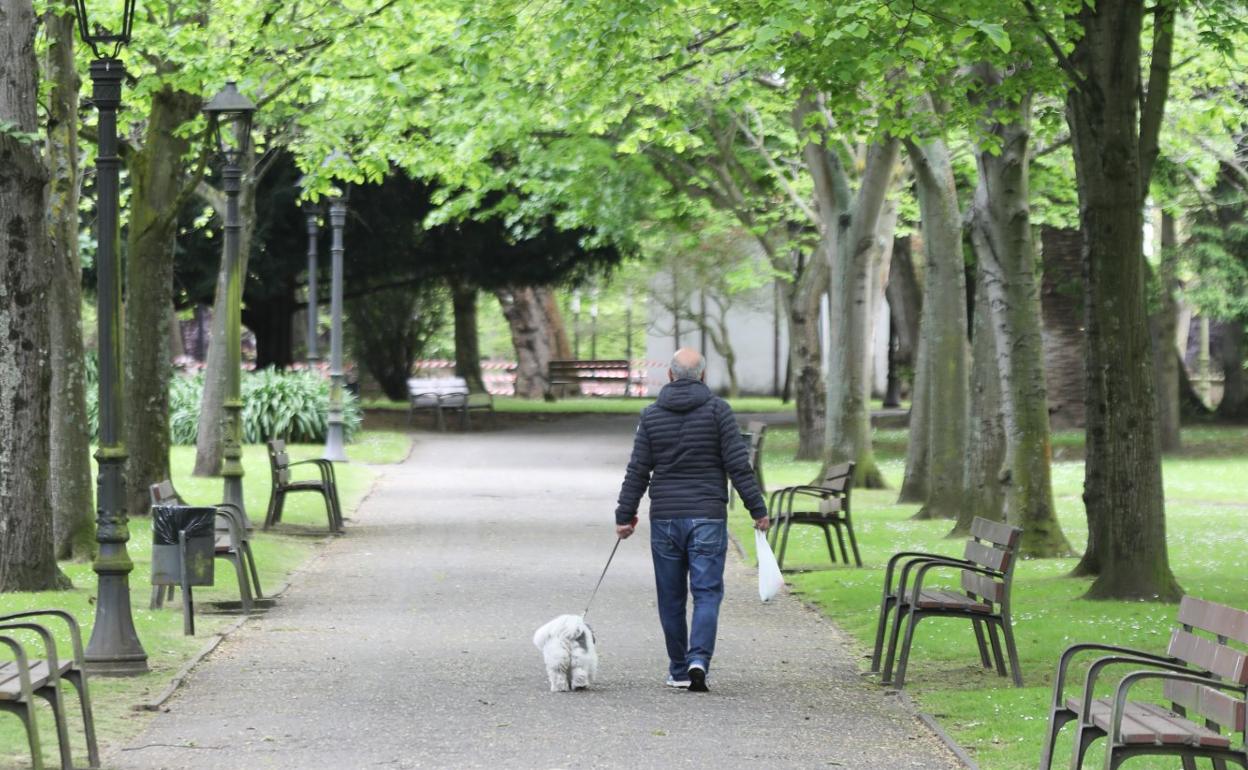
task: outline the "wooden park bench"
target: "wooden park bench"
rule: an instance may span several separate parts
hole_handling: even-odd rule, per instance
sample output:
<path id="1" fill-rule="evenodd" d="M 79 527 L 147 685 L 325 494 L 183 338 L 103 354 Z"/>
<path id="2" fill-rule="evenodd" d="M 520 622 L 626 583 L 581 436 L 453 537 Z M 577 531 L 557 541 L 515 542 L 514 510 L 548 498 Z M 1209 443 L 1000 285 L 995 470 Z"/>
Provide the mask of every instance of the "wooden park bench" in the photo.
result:
<path id="1" fill-rule="evenodd" d="M 1014 683 L 1018 688 L 1023 685 L 1010 612 L 1012 578 L 1022 529 L 976 517 L 961 559 L 922 552 L 901 552 L 890 558 L 887 565 L 871 664 L 871 672 L 880 672 L 883 641 L 888 636 L 888 650 L 883 662 L 882 683 L 891 683 L 897 690 L 903 687 L 911 647 L 918 622 L 926 617 L 955 617 L 971 621 L 982 665 L 992 669 L 984 639 L 986 626 L 998 674 L 1004 677 L 1006 673 L 998 632 L 1003 636 Z M 960 589 L 939 588 L 928 584 L 928 574 L 934 570 L 952 570 L 960 574 Z M 895 676 L 893 666 L 903 625 L 905 629 Z M 889 635 L 888 619 L 890 614 L 896 615 Z M 894 574 L 900 574 L 897 583 L 893 583 Z"/>
<path id="2" fill-rule="evenodd" d="M 48 609 L 25 611 L 0 615 L 0 646 L 8 647 L 14 659 L 0 666 L 0 708 L 18 715 L 24 723 L 34 769 L 40 770 L 44 767 L 37 724 L 34 698 L 38 695 L 52 707 L 62 769 L 70 770 L 74 767 L 69 732 L 68 715 L 60 688 L 61 680 L 69 682 L 77 692 L 83 724 L 89 768 L 100 768 L 100 760 L 85 669 L 80 628 L 73 616 L 64 611 Z M 56 643 L 56 635 L 44 623 L 35 621 L 46 617 L 62 621 L 67 625 L 73 655 L 68 658 L 59 655 Z M 38 637 L 43 648 L 43 658 L 32 657 L 21 637 L 12 632 L 27 632 Z"/>
<path id="3" fill-rule="evenodd" d="M 1195 768 L 1197 759 L 1208 759 L 1220 770 L 1231 762 L 1248 769 L 1248 654 L 1241 645 L 1248 645 L 1248 612 L 1188 596 L 1180 602 L 1177 627 L 1172 631 L 1166 654 L 1162 655 L 1103 643 L 1085 643 L 1068 646 L 1059 659 L 1053 690 L 1048 728 L 1040 765 L 1043 770 L 1050 768 L 1057 735 L 1067 722 L 1076 722 L 1071 768 L 1081 767 L 1088 747 L 1098 738 L 1109 737 L 1105 768 L 1112 770 L 1130 758 L 1143 755 L 1180 756 L 1183 768 Z M 1071 664 L 1081 652 L 1110 652 L 1090 663 L 1080 695 L 1067 698 L 1063 692 Z M 1102 671 L 1113 664 L 1138 668 L 1117 681 L 1111 697 L 1096 697 L 1096 687 Z M 1135 691 L 1138 684 L 1161 682 L 1161 697 L 1168 705 L 1157 704 Z M 1239 736 L 1222 734 L 1224 729 Z"/>
<path id="4" fill-rule="evenodd" d="M 311 492 L 319 494 L 324 498 L 330 533 L 343 533 L 344 527 L 333 462 L 322 458 L 292 462 L 287 454 L 285 442 L 279 439 L 267 442 L 271 473 L 271 492 L 263 529 L 268 530 L 281 521 L 286 497 L 290 493 Z M 290 469 L 301 465 L 313 465 L 319 473 L 319 479 L 294 480 Z"/>
<path id="5" fill-rule="evenodd" d="M 472 393 L 465 379 L 459 377 L 427 378 L 411 378 L 407 381 L 409 397 L 408 422 L 410 426 L 417 411 L 427 411 L 433 413 L 438 431 L 445 431 L 445 412 L 459 413 L 460 417 L 460 428 L 466 430 L 471 427 L 471 412 L 488 412 L 492 420 L 494 413 L 493 397 L 488 393 Z"/>
<path id="6" fill-rule="evenodd" d="M 254 555 L 250 542 L 249 522 L 241 509 L 231 503 L 219 503 L 212 507 L 217 508 L 215 527 L 214 557 L 231 562 L 236 575 L 240 594 L 239 606 L 245 612 L 251 612 L 256 604 L 268 603 L 263 596 Z M 175 489 L 169 479 L 150 486 L 151 506 L 168 505 L 188 505 Z M 161 608 L 166 598 L 172 599 L 175 586 L 153 585 L 151 604 L 152 609 Z"/>
<path id="7" fill-rule="evenodd" d="M 577 393 L 580 393 L 580 385 L 585 382 L 597 382 L 620 383 L 624 385 L 624 395 L 629 395 L 632 389 L 633 379 L 631 363 L 626 360 L 550 360 L 548 367 L 548 382 L 553 391 L 562 386 L 574 386 Z"/>
<path id="8" fill-rule="evenodd" d="M 783 568 L 790 528 L 795 524 L 818 526 L 822 529 L 832 564 L 837 561 L 829 530 L 835 530 L 842 558 L 847 565 L 849 560 L 845 539 L 847 534 L 856 565 L 863 566 L 852 524 L 850 500 L 853 480 L 854 462 L 830 466 L 820 484 L 788 487 L 772 493 L 768 506 L 774 517 L 771 537 L 773 550 L 778 540 L 777 563 Z M 799 502 L 813 504 L 803 509 L 794 509 Z"/>

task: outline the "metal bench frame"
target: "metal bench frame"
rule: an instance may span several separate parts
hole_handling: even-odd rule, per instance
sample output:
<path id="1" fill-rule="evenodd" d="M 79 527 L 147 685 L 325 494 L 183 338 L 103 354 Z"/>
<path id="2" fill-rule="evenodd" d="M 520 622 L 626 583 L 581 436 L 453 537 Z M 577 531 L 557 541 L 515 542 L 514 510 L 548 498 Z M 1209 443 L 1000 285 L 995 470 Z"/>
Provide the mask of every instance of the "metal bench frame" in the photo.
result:
<path id="1" fill-rule="evenodd" d="M 336 482 L 336 475 L 332 461 L 321 458 L 292 462 L 286 452 L 286 443 L 280 439 L 267 442 L 271 473 L 271 491 L 263 529 L 267 530 L 280 522 L 287 494 L 301 492 L 315 492 L 322 495 L 325 501 L 329 532 L 340 535 L 344 530 L 344 522 Z M 290 469 L 302 465 L 313 465 L 321 476 L 319 480 L 291 480 Z"/>
<path id="2" fill-rule="evenodd" d="M 471 412 L 488 412 L 492 421 L 494 417 L 493 397 L 487 392 L 472 392 L 463 377 L 426 379 L 411 378 L 407 381 L 409 406 L 407 422 L 410 427 L 417 411 L 430 411 L 434 414 L 436 427 L 439 432 L 445 431 L 446 425 L 444 413 L 449 411 L 459 413 L 461 430 L 471 429 Z"/>
<path id="3" fill-rule="evenodd" d="M 889 640 L 887 652 L 883 659 L 882 682 L 900 690 L 903 686 L 915 630 L 920 620 L 929 617 L 955 617 L 971 620 L 982 666 L 992 668 L 985 642 L 985 626 L 998 675 L 1007 676 L 998 631 L 1003 635 L 1014 684 L 1021 688 L 1023 684 L 1010 611 L 1012 578 L 1022 529 L 976 517 L 962 559 L 923 552 L 901 552 L 892 556 L 887 564 L 870 670 L 880 673 L 883 642 L 887 634 Z M 943 569 L 961 572 L 961 593 L 945 590 L 923 591 L 928 572 Z M 897 658 L 898 641 L 904 624 L 905 632 Z M 888 619 L 891 613 L 897 615 L 889 633 Z M 893 577 L 899 570 L 899 581 L 893 585 Z M 893 670 L 894 659 L 897 663 L 895 676 Z"/>
<path id="4" fill-rule="evenodd" d="M 1069 646 L 1059 658 L 1050 707 L 1049 724 L 1040 763 L 1041 770 L 1050 769 L 1057 735 L 1069 721 L 1076 724 L 1070 767 L 1081 768 L 1088 748 L 1098 738 L 1109 737 L 1104 767 L 1112 770 L 1133 756 L 1161 755 L 1180 756 L 1184 770 L 1194 770 L 1198 758 L 1208 759 L 1220 770 L 1231 762 L 1248 769 L 1248 654 L 1227 645 L 1231 639 L 1248 645 L 1248 612 L 1187 596 L 1180 603 L 1177 622 L 1165 655 L 1110 644 L 1084 643 Z M 1070 666 L 1082 652 L 1109 652 L 1090 664 L 1078 699 L 1063 699 Z M 1105 668 L 1121 665 L 1142 667 L 1120 678 L 1111 698 L 1095 698 L 1095 688 Z M 1130 699 L 1135 685 L 1152 680 L 1161 680 L 1169 707 Z M 1239 733 L 1240 747 L 1234 748 L 1229 739 L 1213 741 L 1210 732 L 1220 734 L 1223 727 Z M 1124 734 L 1123 721 L 1131 720 L 1135 732 Z M 1204 718 L 1200 723 L 1188 714 L 1189 710 Z M 1198 630 L 1213 637 L 1196 635 Z"/>
<path id="5" fill-rule="evenodd" d="M 845 538 L 847 534 L 856 565 L 862 567 L 862 561 L 852 524 L 851 503 L 854 463 L 850 462 L 829 467 L 821 484 L 814 485 L 800 485 L 777 490 L 770 495 L 769 508 L 775 518 L 771 533 L 771 544 L 774 550 L 778 540 L 777 563 L 783 569 L 789 532 L 793 524 L 819 526 L 823 531 L 831 562 L 835 564 L 837 560 L 830 533 L 831 528 L 835 530 L 843 562 L 850 564 Z M 794 510 L 798 497 L 819 500 L 817 510 Z"/>
<path id="6" fill-rule="evenodd" d="M 90 768 L 100 768 L 100 759 L 84 662 L 80 627 L 72 615 L 59 609 L 25 611 L 0 615 L 0 642 L 14 653 L 14 661 L 1 669 L 0 679 L 6 684 L 13 680 L 11 674 L 14 668 L 19 685 L 16 691 L 6 691 L 0 701 L 0 708 L 17 714 L 25 725 L 34 769 L 39 770 L 43 767 L 41 748 L 35 717 L 34 695 L 47 701 L 53 712 L 62 770 L 73 770 L 72 750 L 69 734 L 67 712 L 59 685 L 62 680 L 67 681 L 75 688 L 79 701 Z M 74 655 L 66 661 L 59 657 L 54 636 L 46 626 L 30 619 L 51 617 L 66 622 Z M 31 659 L 20 641 L 9 631 L 25 631 L 37 634 L 44 648 L 44 659 Z"/>

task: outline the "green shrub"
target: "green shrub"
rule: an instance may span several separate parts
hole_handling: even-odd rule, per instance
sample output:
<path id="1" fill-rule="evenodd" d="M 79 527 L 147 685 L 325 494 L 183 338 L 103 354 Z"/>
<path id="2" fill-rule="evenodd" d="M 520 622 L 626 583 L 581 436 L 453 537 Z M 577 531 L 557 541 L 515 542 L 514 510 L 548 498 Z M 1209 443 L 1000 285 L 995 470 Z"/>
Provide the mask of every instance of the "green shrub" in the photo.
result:
<path id="1" fill-rule="evenodd" d="M 242 383 L 244 442 L 259 443 L 276 437 L 298 443 L 316 443 L 324 441 L 328 427 L 329 380 L 317 373 L 306 371 L 280 372 L 271 368 L 243 375 Z M 170 426 L 171 442 L 176 445 L 192 445 L 196 443 L 203 387 L 203 374 L 173 376 L 170 383 Z M 362 411 L 356 397 L 348 391 L 344 393 L 344 434 L 349 441 L 362 424 Z M 98 408 L 94 361 L 88 360 L 87 408 L 93 439 L 98 435 Z"/>

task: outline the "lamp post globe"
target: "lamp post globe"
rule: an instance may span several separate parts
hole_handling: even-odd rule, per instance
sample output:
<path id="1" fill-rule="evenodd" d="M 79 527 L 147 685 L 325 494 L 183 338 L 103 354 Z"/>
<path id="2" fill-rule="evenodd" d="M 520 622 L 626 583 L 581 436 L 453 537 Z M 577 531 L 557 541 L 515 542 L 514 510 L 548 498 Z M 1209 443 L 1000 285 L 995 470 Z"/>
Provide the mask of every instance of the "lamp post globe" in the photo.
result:
<path id="1" fill-rule="evenodd" d="M 223 502 L 236 506 L 248 522 L 243 498 L 242 429 L 241 366 L 241 304 L 244 277 L 240 268 L 240 238 L 242 225 L 239 209 L 242 175 L 242 160 L 249 151 L 252 122 L 257 106 L 239 92 L 235 82 L 230 81 L 202 108 L 208 119 L 217 150 L 223 160 L 222 183 L 227 202 L 224 230 L 224 258 L 226 262 L 227 286 L 226 319 L 225 323 L 227 358 L 226 370 L 225 423 L 223 430 L 223 459 L 221 471 L 224 482 Z"/>
<path id="2" fill-rule="evenodd" d="M 350 184 L 339 181 L 329 195 L 329 221 L 331 229 L 331 279 L 330 396 L 328 414 L 328 427 L 323 457 L 334 462 L 346 462 L 344 419 L 344 398 L 345 376 L 343 370 L 343 256 L 344 252 L 343 235 L 350 192 Z M 342 152 L 333 152 L 324 162 L 323 167 L 331 167 L 350 163 L 350 159 Z"/>
<path id="3" fill-rule="evenodd" d="M 98 145 L 96 168 L 98 249 L 96 254 L 99 364 L 99 424 L 97 494 L 97 555 L 93 563 L 98 582 L 94 624 L 84 657 L 85 667 L 95 675 L 136 675 L 148 671 L 147 658 L 134 626 L 130 599 L 129 574 L 134 569 L 126 545 L 130 537 L 125 506 L 125 467 L 127 455 L 122 439 L 124 415 L 121 320 L 122 285 L 118 251 L 119 217 L 119 166 L 117 118 L 126 71 L 118 57 L 123 46 L 130 40 L 135 10 L 135 0 L 126 0 L 121 6 L 121 15 L 110 28 L 91 18 L 86 0 L 75 0 L 80 37 L 95 55 L 89 69 L 93 85 L 92 101 L 98 112 Z"/>

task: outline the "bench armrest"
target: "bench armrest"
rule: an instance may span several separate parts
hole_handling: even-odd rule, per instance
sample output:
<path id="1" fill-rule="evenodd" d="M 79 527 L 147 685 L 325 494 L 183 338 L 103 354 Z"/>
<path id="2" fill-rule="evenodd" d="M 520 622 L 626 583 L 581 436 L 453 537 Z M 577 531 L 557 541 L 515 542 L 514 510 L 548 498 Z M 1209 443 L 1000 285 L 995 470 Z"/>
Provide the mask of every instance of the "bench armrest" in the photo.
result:
<path id="1" fill-rule="evenodd" d="M 65 622 L 69 629 L 71 642 L 74 654 L 75 663 L 81 667 L 83 663 L 83 650 L 80 625 L 71 613 L 57 609 L 44 609 L 40 610 L 30 610 L 0 615 L 0 622 L 7 622 L 24 618 L 31 618 L 45 616 L 57 618 Z"/>
<path id="2" fill-rule="evenodd" d="M 312 465 L 316 466 L 322 478 L 322 481 L 336 486 L 336 476 L 334 472 L 332 461 L 321 458 L 316 458 L 289 463 L 287 467 L 293 467 L 299 465 Z"/>
<path id="3" fill-rule="evenodd" d="M 895 554 L 888 560 L 886 568 L 884 588 L 885 595 L 891 594 L 892 588 L 892 582 L 895 569 L 900 560 L 905 559 L 912 561 L 921 561 L 929 559 L 951 559 L 956 558 L 928 552 L 908 551 L 903 551 Z"/>
<path id="4" fill-rule="evenodd" d="M 7 635 L 0 634 L 0 644 L 9 647 L 13 653 L 17 666 L 21 694 L 24 701 L 28 703 L 33 703 L 34 694 L 30 677 L 29 662 L 24 648 L 19 640 Z"/>
<path id="5" fill-rule="evenodd" d="M 997 578 L 1004 578 L 1004 573 L 974 563 L 963 559 L 928 559 L 911 561 L 903 569 L 899 590 L 900 594 L 904 594 L 907 574 L 912 567 L 919 567 L 915 575 L 911 603 L 917 604 L 921 588 L 926 574 L 933 569 L 942 568 L 953 568 Z"/>
<path id="6" fill-rule="evenodd" d="M 1052 708 L 1062 708 L 1062 694 L 1069 666 L 1077 655 L 1082 652 L 1093 651 L 1116 653 L 1121 656 L 1170 663 L 1179 663 L 1178 659 L 1173 657 L 1120 646 L 1101 643 L 1077 643 L 1067 647 L 1060 656 L 1054 683 Z"/>
<path id="7" fill-rule="evenodd" d="M 1110 728 L 1108 735 L 1110 741 L 1120 742 L 1121 725 L 1130 689 L 1139 682 L 1153 679 L 1189 683 L 1235 694 L 1248 699 L 1248 686 L 1242 685 L 1198 675 L 1189 671 L 1185 672 L 1158 670 L 1142 670 L 1128 673 L 1119 682 L 1115 691 Z M 1242 729 L 1242 738 L 1248 742 L 1248 723 Z"/>
<path id="8" fill-rule="evenodd" d="M 50 631 L 43 625 L 31 622 L 5 622 L 0 624 L 0 631 L 9 630 L 26 630 L 31 631 L 38 635 L 42 641 L 49 670 L 49 683 L 54 685 L 59 681 L 60 669 L 55 640 Z"/>
<path id="9" fill-rule="evenodd" d="M 1080 721 L 1086 723 L 1095 696 L 1094 691 L 1096 683 L 1102 670 L 1111 665 L 1128 663 L 1150 667 L 1161 670 L 1185 674 L 1197 674 L 1204 673 L 1178 662 L 1159 660 L 1152 660 L 1131 655 L 1112 655 L 1096 659 L 1089 668 L 1085 678 L 1083 692 L 1080 698 Z"/>

